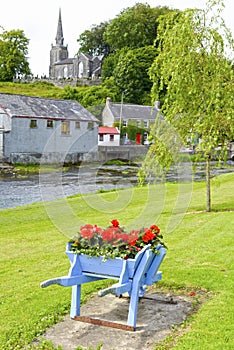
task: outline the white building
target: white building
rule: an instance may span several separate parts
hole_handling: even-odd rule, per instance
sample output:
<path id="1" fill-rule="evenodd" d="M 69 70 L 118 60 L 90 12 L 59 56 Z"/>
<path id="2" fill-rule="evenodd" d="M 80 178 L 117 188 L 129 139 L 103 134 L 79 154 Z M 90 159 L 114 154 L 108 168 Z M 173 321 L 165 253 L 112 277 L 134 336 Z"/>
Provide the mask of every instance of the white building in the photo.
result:
<path id="1" fill-rule="evenodd" d="M 98 146 L 119 146 L 120 144 L 120 133 L 118 129 L 114 127 L 112 127 L 100 126 L 98 130 Z"/>
<path id="2" fill-rule="evenodd" d="M 92 153 L 97 153 L 98 145 L 98 119 L 76 101 L 51 99 L 12 94 L 0 94 L 0 125 L 3 135 L 0 139 L 3 156 L 3 161 L 11 163 L 36 163 L 40 162 L 51 163 L 55 163 L 63 161 L 65 163 L 76 163 L 83 160 Z"/>

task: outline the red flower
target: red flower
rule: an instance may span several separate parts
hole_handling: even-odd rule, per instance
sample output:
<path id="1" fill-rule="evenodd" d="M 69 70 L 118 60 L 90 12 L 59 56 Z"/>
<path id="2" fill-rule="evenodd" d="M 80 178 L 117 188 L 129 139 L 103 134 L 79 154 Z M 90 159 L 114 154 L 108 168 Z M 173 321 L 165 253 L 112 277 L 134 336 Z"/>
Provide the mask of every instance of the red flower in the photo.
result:
<path id="1" fill-rule="evenodd" d="M 191 296 L 191 297 L 196 295 L 196 292 L 195 291 L 191 291 L 189 295 Z"/>
<path id="2" fill-rule="evenodd" d="M 85 229 L 83 228 L 88 229 L 93 229 L 93 225 L 89 224 L 87 224 L 85 225 L 80 227 L 80 230 Z"/>
<path id="3" fill-rule="evenodd" d="M 88 228 L 84 227 L 80 229 L 80 233 L 81 237 L 85 238 L 86 239 L 91 239 L 94 235 L 93 229 L 92 228 Z"/>
<path id="4" fill-rule="evenodd" d="M 111 222 L 114 227 L 118 227 L 119 226 L 119 222 L 116 220 L 112 220 Z"/>
<path id="5" fill-rule="evenodd" d="M 103 240 L 108 242 L 113 241 L 114 237 L 115 239 L 114 232 L 111 228 L 109 229 L 107 229 L 102 232 L 102 236 Z"/>
<path id="6" fill-rule="evenodd" d="M 155 238 L 156 236 L 152 231 L 148 230 L 147 229 L 144 235 L 143 234 L 142 240 L 146 243 L 147 243 Z"/>
<path id="7" fill-rule="evenodd" d="M 94 225 L 93 227 L 93 231 L 98 234 L 101 234 L 102 232 L 102 228 L 98 227 L 96 226 L 98 225 Z"/>
<path id="8" fill-rule="evenodd" d="M 154 225 L 152 225 L 151 227 L 150 225 L 150 230 L 154 232 L 153 233 L 157 234 L 160 233 L 160 228 L 158 226 Z"/>
<path id="9" fill-rule="evenodd" d="M 129 235 L 125 233 L 116 233 L 115 236 L 116 241 L 119 240 L 121 240 L 123 242 L 128 242 L 129 240 Z"/>
<path id="10" fill-rule="evenodd" d="M 129 245 L 131 246 L 135 246 L 137 241 L 137 239 L 133 239 L 129 241 Z"/>

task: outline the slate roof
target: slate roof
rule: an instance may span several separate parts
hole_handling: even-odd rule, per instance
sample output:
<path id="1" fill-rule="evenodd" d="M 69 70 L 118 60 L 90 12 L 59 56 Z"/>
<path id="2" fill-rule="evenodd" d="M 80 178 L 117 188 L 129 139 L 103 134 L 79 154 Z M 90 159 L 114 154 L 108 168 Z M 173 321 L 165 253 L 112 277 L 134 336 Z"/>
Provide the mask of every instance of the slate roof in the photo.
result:
<path id="1" fill-rule="evenodd" d="M 101 134 L 120 134 L 119 130 L 117 128 L 113 127 L 110 127 L 102 126 L 98 128 L 98 133 Z"/>
<path id="2" fill-rule="evenodd" d="M 21 95 L 13 94 L 4 94 L 0 93 L 0 107 L 6 110 L 7 114 L 13 117 L 33 117 L 51 119 L 63 119 L 83 121 L 90 122 L 98 122 L 98 119 L 94 116 L 86 109 L 76 101 L 70 100 L 60 100 L 49 98 L 44 98 Z"/>
<path id="3" fill-rule="evenodd" d="M 151 106 L 147 106 L 130 104 L 123 104 L 122 107 L 122 118 L 125 119 L 142 119 L 155 120 L 157 113 L 157 109 Z M 116 118 L 120 118 L 121 112 L 121 103 L 112 103 L 112 102 L 108 105 L 115 119 Z"/>

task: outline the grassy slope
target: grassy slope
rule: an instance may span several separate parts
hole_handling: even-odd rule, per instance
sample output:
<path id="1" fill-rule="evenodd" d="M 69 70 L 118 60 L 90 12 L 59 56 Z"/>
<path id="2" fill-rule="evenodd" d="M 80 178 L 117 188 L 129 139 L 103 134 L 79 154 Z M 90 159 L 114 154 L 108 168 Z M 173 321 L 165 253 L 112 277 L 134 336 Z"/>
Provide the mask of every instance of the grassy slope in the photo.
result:
<path id="1" fill-rule="evenodd" d="M 78 229 L 78 224 L 85 222 L 106 226 L 112 218 L 117 218 L 122 225 L 135 225 L 140 222 L 146 224 L 157 223 L 161 228 L 169 248 L 167 255 L 162 267 L 163 277 L 162 285 L 171 288 L 186 288 L 190 290 L 204 288 L 213 292 L 214 296 L 208 303 L 204 304 L 197 314 L 192 318 L 189 330 L 175 342 L 173 349 L 199 349 L 222 350 L 234 348 L 233 330 L 234 318 L 233 314 L 234 306 L 233 290 L 234 270 L 233 246 L 234 228 L 234 213 L 225 209 L 234 210 L 234 197 L 232 191 L 234 180 L 234 174 L 226 174 L 212 181 L 212 200 L 215 211 L 210 213 L 198 212 L 205 209 L 205 183 L 194 183 L 191 202 L 186 215 L 172 214 L 178 196 L 178 184 L 167 184 L 165 188 L 161 187 L 125 190 L 95 195 L 75 196 L 69 199 L 46 204 L 39 204 L 0 211 L 0 235 L 1 239 L 0 258 L 0 308 L 1 316 L 0 335 L 0 349 L 7 349 L 23 348 L 23 344 L 32 341 L 36 334 L 43 332 L 46 326 L 52 324 L 69 311 L 70 299 L 70 289 L 53 286 L 44 290 L 39 287 L 40 282 L 46 279 L 67 274 L 69 266 L 68 260 L 64 253 L 65 243 Z M 83 301 L 88 294 L 101 287 L 101 283 L 97 284 L 87 284 L 83 290 Z M 177 223 L 176 229 L 172 232 L 167 232 L 172 222 Z M 189 185 L 180 186 L 180 190 L 190 189 Z M 164 348 L 168 348 L 165 342 Z"/>
<path id="2" fill-rule="evenodd" d="M 42 82 L 38 81 L 39 82 L 31 83 L 12 83 L 0 82 L 0 93 L 19 94 L 27 95 L 32 96 L 37 96 L 47 98 L 60 98 L 63 90 L 63 88 L 60 88 L 46 82 Z"/>

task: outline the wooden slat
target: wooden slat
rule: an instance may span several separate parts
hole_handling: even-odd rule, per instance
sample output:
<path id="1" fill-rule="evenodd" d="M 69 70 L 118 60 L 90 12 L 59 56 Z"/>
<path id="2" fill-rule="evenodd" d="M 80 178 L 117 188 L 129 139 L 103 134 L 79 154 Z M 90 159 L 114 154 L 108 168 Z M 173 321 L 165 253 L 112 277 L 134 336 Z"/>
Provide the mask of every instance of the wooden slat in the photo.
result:
<path id="1" fill-rule="evenodd" d="M 120 329 L 128 331 L 135 331 L 135 328 L 132 326 L 127 325 L 115 322 L 94 318 L 82 316 L 75 316 L 71 319 L 78 321 L 92 324 L 97 325 Z"/>

